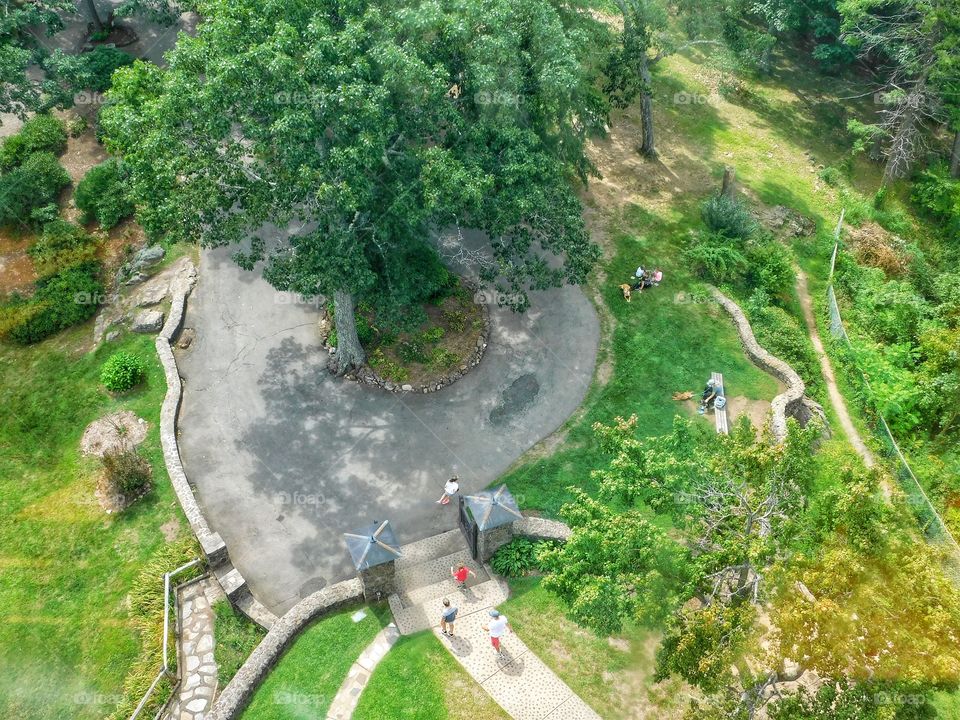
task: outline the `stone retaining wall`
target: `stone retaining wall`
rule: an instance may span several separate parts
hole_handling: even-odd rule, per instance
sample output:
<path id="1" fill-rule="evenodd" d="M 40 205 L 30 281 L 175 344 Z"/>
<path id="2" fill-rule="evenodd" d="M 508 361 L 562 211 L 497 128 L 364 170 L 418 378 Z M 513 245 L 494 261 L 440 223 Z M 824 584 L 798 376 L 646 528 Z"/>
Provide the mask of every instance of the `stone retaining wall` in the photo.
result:
<path id="1" fill-rule="evenodd" d="M 310 622 L 326 614 L 363 601 L 363 588 L 358 578 L 337 583 L 312 594 L 298 603 L 277 621 L 221 693 L 207 720 L 232 720 L 240 715 L 263 680 L 280 659 L 283 653 Z"/>
<path id="2" fill-rule="evenodd" d="M 533 517 L 526 517 L 513 522 L 513 532 L 515 536 L 523 536 L 541 540 L 554 540 L 565 542 L 570 538 L 572 531 L 567 525 L 559 521 Z"/>
<path id="3" fill-rule="evenodd" d="M 786 418 L 793 417 L 803 426 L 813 417 L 825 418 L 822 406 L 805 397 L 805 383 L 792 367 L 784 361 L 771 354 L 758 343 L 753 333 L 751 325 L 740 307 L 718 289 L 711 286 L 710 291 L 713 296 L 732 318 L 737 329 L 745 352 L 754 364 L 778 379 L 786 385 L 786 389 L 772 400 L 772 416 L 770 422 L 770 427 L 775 439 L 779 442 L 785 439 L 787 432 Z"/>

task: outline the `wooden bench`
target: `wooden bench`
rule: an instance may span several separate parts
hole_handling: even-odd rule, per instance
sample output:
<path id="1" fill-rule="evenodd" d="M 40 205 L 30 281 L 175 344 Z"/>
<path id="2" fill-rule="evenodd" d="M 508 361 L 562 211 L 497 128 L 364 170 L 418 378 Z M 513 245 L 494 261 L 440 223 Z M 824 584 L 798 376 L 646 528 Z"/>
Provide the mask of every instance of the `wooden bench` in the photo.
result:
<path id="1" fill-rule="evenodd" d="M 729 434 L 729 424 L 728 413 L 726 405 L 725 391 L 723 377 L 721 373 L 713 372 L 711 375 L 711 379 L 714 383 L 718 398 L 724 398 L 723 407 L 719 409 L 716 405 L 716 401 L 714 401 L 714 409 L 716 428 L 717 433 Z"/>

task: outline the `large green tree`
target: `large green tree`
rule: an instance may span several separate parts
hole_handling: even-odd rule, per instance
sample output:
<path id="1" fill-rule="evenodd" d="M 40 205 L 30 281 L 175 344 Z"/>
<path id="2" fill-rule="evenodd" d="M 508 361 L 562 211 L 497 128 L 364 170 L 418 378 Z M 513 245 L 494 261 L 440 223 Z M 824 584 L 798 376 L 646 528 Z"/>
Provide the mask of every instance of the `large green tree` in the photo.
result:
<path id="1" fill-rule="evenodd" d="M 64 28 L 60 13 L 72 12 L 74 6 L 72 0 L 38 0 L 34 1 L 2 0 L 0 4 L 0 112 L 13 114 L 24 117 L 27 112 L 35 109 L 41 104 L 42 92 L 41 82 L 28 76 L 26 71 L 29 66 L 38 62 L 45 54 L 42 36 L 50 36 Z"/>
<path id="2" fill-rule="evenodd" d="M 582 282 L 599 253 L 586 234 L 571 181 L 585 178 L 592 170 L 584 155 L 584 137 L 602 117 L 602 107 L 581 62 L 580 29 L 593 20 L 573 7 L 556 8 L 549 0 L 455 0 L 378 3 L 365 0 L 209 0 L 198 8 L 205 19 L 194 38 L 181 37 L 165 71 L 143 64 L 119 73 L 102 121 L 109 148 L 122 154 L 131 168 L 142 220 L 150 233 L 212 246 L 249 242 L 237 256 L 248 268 L 265 259 L 264 277 L 277 288 L 333 298 L 338 332 L 338 370 L 345 373 L 365 361 L 355 327 L 354 305 L 363 299 L 397 322 L 411 316 L 442 275 L 429 231 L 455 222 L 487 231 L 490 239 L 483 279 L 497 284 L 517 310 L 527 306 L 526 290 Z M 285 231 L 255 235 L 268 222 Z"/>

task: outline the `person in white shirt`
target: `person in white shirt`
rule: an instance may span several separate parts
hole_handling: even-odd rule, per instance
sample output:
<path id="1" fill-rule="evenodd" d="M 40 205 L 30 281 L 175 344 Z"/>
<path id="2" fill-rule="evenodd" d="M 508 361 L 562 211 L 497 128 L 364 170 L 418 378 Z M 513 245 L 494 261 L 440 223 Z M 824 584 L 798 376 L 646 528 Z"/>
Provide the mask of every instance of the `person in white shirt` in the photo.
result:
<path id="1" fill-rule="evenodd" d="M 501 646 L 501 638 L 505 635 L 509 628 L 507 618 L 495 609 L 488 611 L 492 619 L 489 625 L 482 626 L 483 630 L 489 633 L 491 643 L 500 658 L 504 657 Z"/>
<path id="2" fill-rule="evenodd" d="M 457 476 L 453 476 L 444 484 L 444 491 L 440 499 L 435 502 L 445 505 L 449 503 L 452 497 L 456 495 L 459 491 L 459 482 Z"/>

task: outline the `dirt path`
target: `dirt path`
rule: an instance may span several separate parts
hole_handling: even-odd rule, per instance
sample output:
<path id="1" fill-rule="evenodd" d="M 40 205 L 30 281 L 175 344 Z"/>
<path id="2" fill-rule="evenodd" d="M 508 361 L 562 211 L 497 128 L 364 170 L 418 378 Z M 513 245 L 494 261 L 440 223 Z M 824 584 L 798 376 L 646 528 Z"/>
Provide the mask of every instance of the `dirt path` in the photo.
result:
<path id="1" fill-rule="evenodd" d="M 796 284 L 796 289 L 809 335 L 821 366 L 822 373 L 826 382 L 829 398 L 843 430 L 853 447 L 862 458 L 868 468 L 872 468 L 876 463 L 874 456 L 861 437 L 853 424 L 847 409 L 845 401 L 838 389 L 830 361 L 826 354 L 816 326 L 806 276 L 801 269 L 796 268 L 797 277 Z"/>

